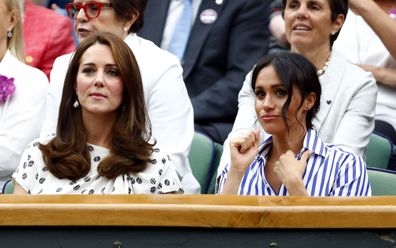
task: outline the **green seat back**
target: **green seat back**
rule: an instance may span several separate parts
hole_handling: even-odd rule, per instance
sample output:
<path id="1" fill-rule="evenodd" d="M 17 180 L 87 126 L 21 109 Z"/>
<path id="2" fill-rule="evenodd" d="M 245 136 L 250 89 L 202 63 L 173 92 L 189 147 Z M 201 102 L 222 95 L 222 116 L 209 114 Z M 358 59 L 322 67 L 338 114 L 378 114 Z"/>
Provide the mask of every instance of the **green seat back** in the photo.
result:
<path id="1" fill-rule="evenodd" d="M 386 138 L 375 133 L 371 133 L 370 140 L 367 148 L 367 152 L 366 163 L 368 167 L 372 167 L 384 169 L 387 169 L 388 167 L 389 160 L 392 152 L 392 144 L 389 139 Z"/>
<path id="2" fill-rule="evenodd" d="M 211 172 L 211 178 L 209 184 L 209 186 L 207 192 L 209 194 L 215 194 L 215 187 L 216 183 L 217 171 L 219 165 L 223 150 L 223 146 L 221 144 L 215 143 L 214 142 L 215 150 L 215 157 Z"/>
<path id="3" fill-rule="evenodd" d="M 10 180 L 6 182 L 3 187 L 2 192 L 4 194 L 12 194 L 14 190 L 14 185 L 12 181 Z"/>
<path id="4" fill-rule="evenodd" d="M 188 156 L 191 168 L 193 174 L 200 184 L 201 188 L 201 193 L 206 193 L 207 187 L 208 187 L 209 175 L 214 158 L 214 142 L 210 138 L 205 135 L 199 133 L 195 133 L 193 139 L 190 151 Z"/>
<path id="5" fill-rule="evenodd" d="M 383 170 L 375 168 L 369 168 L 367 169 L 370 182 L 371 183 L 372 193 L 373 196 L 388 195 L 396 195 L 396 173 L 392 171 Z"/>

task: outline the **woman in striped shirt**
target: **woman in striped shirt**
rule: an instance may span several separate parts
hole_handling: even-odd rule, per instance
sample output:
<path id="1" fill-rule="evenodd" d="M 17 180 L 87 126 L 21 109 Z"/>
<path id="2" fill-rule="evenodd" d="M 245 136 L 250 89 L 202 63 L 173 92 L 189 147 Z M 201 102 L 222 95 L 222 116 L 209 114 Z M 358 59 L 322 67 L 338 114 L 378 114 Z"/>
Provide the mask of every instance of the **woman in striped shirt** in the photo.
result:
<path id="1" fill-rule="evenodd" d="M 231 164 L 227 165 L 221 174 L 219 186 L 219 193 L 224 194 L 258 195 L 271 195 L 336 196 L 371 196 L 371 189 L 364 160 L 359 156 L 342 150 L 332 145 L 325 145 L 320 139 L 316 131 L 312 129 L 312 119 L 318 110 L 320 103 L 321 88 L 315 67 L 303 56 L 293 53 L 266 56 L 257 64 L 252 73 L 252 87 L 255 93 L 255 107 L 259 123 L 266 132 L 272 135 L 259 147 L 259 131 L 252 132 L 242 137 L 231 140 L 230 144 L 231 154 Z"/>

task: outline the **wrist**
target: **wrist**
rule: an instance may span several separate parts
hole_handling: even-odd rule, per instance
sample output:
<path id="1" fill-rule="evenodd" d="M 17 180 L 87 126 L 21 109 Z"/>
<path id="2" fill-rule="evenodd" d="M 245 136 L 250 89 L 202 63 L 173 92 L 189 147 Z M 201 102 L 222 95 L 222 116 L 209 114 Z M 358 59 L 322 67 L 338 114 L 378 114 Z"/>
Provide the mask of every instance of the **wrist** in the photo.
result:
<path id="1" fill-rule="evenodd" d="M 308 195 L 307 191 L 303 182 L 302 178 L 298 178 L 294 177 L 296 178 L 291 178 L 287 180 L 286 179 L 283 183 L 285 186 L 290 196 L 303 196 Z"/>
<path id="2" fill-rule="evenodd" d="M 356 5 L 352 8 L 357 12 L 356 14 L 363 16 L 361 17 L 365 16 L 371 12 L 374 10 L 372 9 L 380 9 L 380 7 L 373 1 L 364 1 L 360 2 L 359 0 L 359 4 Z"/>

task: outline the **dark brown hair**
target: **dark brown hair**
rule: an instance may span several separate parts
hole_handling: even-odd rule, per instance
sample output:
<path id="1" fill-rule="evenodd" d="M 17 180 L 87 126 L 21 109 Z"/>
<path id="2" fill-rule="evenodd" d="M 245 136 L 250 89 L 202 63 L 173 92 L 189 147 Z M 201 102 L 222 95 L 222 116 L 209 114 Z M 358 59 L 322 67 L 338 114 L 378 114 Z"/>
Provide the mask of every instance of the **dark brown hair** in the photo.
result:
<path id="1" fill-rule="evenodd" d="M 134 13 L 138 14 L 138 16 L 137 20 L 136 20 L 128 31 L 128 33 L 134 32 L 135 33 L 139 32 L 142 28 L 144 24 L 144 11 L 146 7 L 147 1 L 148 0 L 110 0 L 110 1 L 113 5 L 117 18 L 126 20 L 130 20 L 133 14 Z"/>
<path id="2" fill-rule="evenodd" d="M 293 92 L 293 85 L 296 86 L 301 96 L 301 100 L 299 105 L 298 110 L 302 107 L 304 101 L 312 91 L 316 96 L 316 100 L 312 108 L 307 113 L 305 122 L 307 128 L 313 128 L 312 119 L 317 113 L 320 107 L 321 87 L 319 79 L 317 75 L 316 69 L 310 61 L 301 55 L 296 53 L 283 52 L 281 53 L 276 53 L 267 55 L 260 59 L 260 60 L 253 69 L 252 76 L 251 86 L 254 92 L 255 91 L 256 83 L 259 72 L 264 68 L 272 65 L 275 70 L 277 75 L 287 90 L 288 95 L 285 104 L 283 105 L 281 114 L 287 128 L 289 128 L 286 116 L 291 100 Z"/>
<path id="3" fill-rule="evenodd" d="M 110 33 L 97 33 L 86 38 L 75 52 L 71 61 L 66 75 L 59 112 L 59 117 L 57 125 L 57 135 L 46 145 L 40 144 L 39 147 L 42 152 L 44 161 L 50 172 L 59 179 L 66 178 L 74 180 L 84 177 L 90 171 L 90 157 L 87 144 L 87 133 L 83 124 L 81 107 L 73 108 L 73 103 L 77 98 L 75 90 L 76 80 L 80 64 L 81 58 L 88 48 L 96 44 L 107 45 L 111 50 L 122 81 L 124 85 L 123 98 L 117 113 L 117 118 L 113 128 L 110 155 L 101 161 L 98 168 L 99 174 L 110 179 L 129 172 L 140 172 L 144 170 L 153 151 L 153 144 L 148 143 L 151 137 L 151 127 L 146 110 L 142 82 L 137 62 L 130 48 L 118 37 Z"/>

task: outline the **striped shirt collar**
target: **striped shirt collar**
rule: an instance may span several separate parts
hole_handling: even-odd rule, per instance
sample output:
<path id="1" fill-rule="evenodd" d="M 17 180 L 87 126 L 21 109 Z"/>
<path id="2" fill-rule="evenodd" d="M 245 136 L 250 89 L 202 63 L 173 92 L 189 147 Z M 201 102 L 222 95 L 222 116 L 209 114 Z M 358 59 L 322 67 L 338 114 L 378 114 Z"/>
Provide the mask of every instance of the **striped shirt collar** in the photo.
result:
<path id="1" fill-rule="evenodd" d="M 304 139 L 303 146 L 299 154 L 297 154 L 297 158 L 300 159 L 301 155 L 307 150 L 309 150 L 315 154 L 319 156 L 326 157 L 327 153 L 327 149 L 325 145 L 319 137 L 317 131 L 313 129 L 308 129 Z M 265 154 L 266 156 L 267 157 L 272 146 L 272 135 L 266 139 L 262 144 L 259 149 L 258 156 L 260 156 L 260 154 Z"/>

